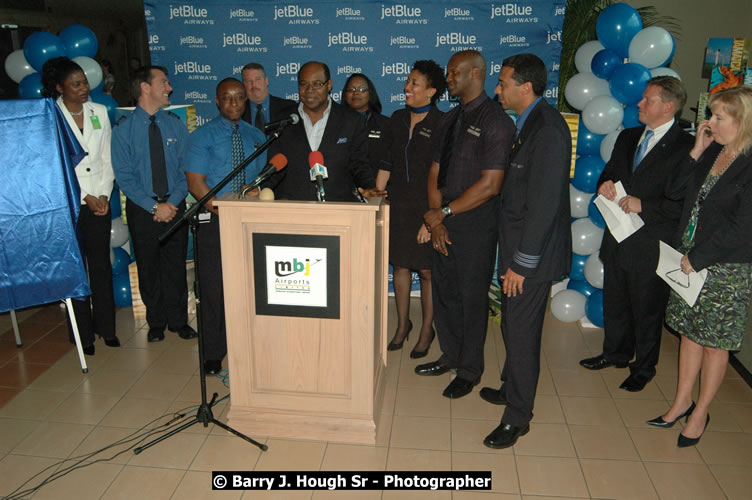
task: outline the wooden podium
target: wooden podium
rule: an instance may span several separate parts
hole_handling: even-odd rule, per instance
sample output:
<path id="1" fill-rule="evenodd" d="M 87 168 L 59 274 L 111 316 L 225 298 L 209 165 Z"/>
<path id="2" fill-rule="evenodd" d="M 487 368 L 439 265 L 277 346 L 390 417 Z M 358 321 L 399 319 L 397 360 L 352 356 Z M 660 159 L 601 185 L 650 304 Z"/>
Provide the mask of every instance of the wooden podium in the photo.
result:
<path id="1" fill-rule="evenodd" d="M 384 392 L 386 360 L 387 286 L 389 205 L 378 200 L 368 204 L 241 200 L 220 197 L 214 204 L 219 207 L 231 399 L 229 425 L 248 435 L 311 439 L 355 443 L 374 444 L 376 427 Z"/>

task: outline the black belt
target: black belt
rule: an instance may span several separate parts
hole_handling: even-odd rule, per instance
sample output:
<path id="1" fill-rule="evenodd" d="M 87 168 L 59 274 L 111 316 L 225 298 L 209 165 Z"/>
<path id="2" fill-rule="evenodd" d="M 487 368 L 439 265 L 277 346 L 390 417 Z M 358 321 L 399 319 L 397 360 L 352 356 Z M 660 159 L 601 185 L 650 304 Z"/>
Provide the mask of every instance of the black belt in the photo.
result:
<path id="1" fill-rule="evenodd" d="M 163 196 L 153 196 L 152 199 L 156 201 L 158 203 L 164 203 L 168 201 L 170 194 Z"/>

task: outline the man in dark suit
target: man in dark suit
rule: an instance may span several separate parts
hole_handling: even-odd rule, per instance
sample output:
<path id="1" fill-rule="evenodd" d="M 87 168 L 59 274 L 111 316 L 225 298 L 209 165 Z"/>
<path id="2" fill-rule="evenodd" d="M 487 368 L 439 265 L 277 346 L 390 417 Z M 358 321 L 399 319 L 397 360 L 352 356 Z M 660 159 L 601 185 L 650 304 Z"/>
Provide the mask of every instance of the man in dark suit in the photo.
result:
<path id="1" fill-rule="evenodd" d="M 243 83 L 248 99 L 242 119 L 263 132 L 265 124 L 285 118 L 294 111 L 295 101 L 283 99 L 269 94 L 269 80 L 262 65 L 253 62 L 245 65 L 241 71 Z"/>
<path id="2" fill-rule="evenodd" d="M 506 357 L 501 376 L 503 383 L 500 389 L 484 388 L 479 392 L 482 398 L 494 404 L 507 404 L 500 425 L 484 439 L 484 445 L 493 448 L 505 448 L 513 445 L 520 436 L 528 432 L 534 403 L 539 373 L 541 337 L 547 302 L 553 280 L 568 273 L 571 263 L 571 243 L 569 193 L 569 176 L 571 156 L 571 136 L 564 118 L 542 98 L 547 80 L 547 73 L 543 60 L 532 54 L 520 54 L 505 59 L 495 92 L 504 108 L 517 113 L 516 132 L 502 190 L 499 223 L 499 279 L 502 284 L 501 311 L 501 328 L 506 350 Z"/>
<path id="3" fill-rule="evenodd" d="M 650 81 L 639 104 L 639 119 L 646 126 L 627 129 L 620 133 L 609 161 L 600 177 L 598 193 L 614 201 L 616 194 L 614 184 L 621 180 L 627 195 L 618 202 L 625 213 L 638 213 L 645 223 L 643 227 L 619 244 L 607 229 L 599 253 L 604 265 L 604 313 L 605 333 L 602 353 L 598 356 L 581 360 L 580 364 L 591 371 L 613 366 L 622 368 L 629 365 L 630 375 L 619 387 L 632 392 L 641 391 L 656 373 L 655 367 L 658 361 L 664 314 L 669 295 L 669 288 L 655 272 L 659 255 L 659 240 L 670 243 L 675 235 L 683 201 L 666 199 L 666 192 L 677 171 L 678 165 L 693 145 L 694 139 L 680 128 L 675 119 L 686 102 L 686 93 L 680 81 L 672 77 L 656 77 Z"/>
<path id="4" fill-rule="evenodd" d="M 326 201 L 358 201 L 352 190 L 357 188 L 365 197 L 383 196 L 386 192 L 376 190 L 374 177 L 367 159 L 367 131 L 361 115 L 345 106 L 333 102 L 329 95 L 332 85 L 328 66 L 322 62 L 312 61 L 304 64 L 298 74 L 300 101 L 297 111 L 301 118 L 298 124 L 286 127 L 278 141 L 272 143 L 268 154 L 271 158 L 277 153 L 283 153 L 288 159 L 287 167 L 271 177 L 267 184 L 273 188 L 277 199 L 305 200 L 316 201 L 317 197 L 316 185 L 310 180 L 309 154 L 313 151 L 319 151 L 323 157 L 324 165 L 328 171 L 328 178 L 323 181 Z"/>

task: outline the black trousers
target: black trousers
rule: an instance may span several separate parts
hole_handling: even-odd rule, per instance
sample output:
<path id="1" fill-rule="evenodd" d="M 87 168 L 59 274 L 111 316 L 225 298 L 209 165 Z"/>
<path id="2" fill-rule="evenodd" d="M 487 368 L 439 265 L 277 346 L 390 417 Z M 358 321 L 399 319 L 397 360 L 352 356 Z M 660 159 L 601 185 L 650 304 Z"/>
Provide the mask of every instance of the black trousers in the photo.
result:
<path id="1" fill-rule="evenodd" d="M 513 297 L 507 297 L 502 294 L 501 301 L 501 330 L 506 349 L 506 357 L 501 376 L 507 402 L 501 422 L 519 427 L 525 426 L 532 418 L 540 367 L 541 337 L 548 297 L 551 289 L 551 282 L 532 284 L 523 282 L 523 293 Z"/>
<path id="2" fill-rule="evenodd" d="M 188 228 L 185 223 L 161 245 L 157 239 L 182 216 L 185 210 L 185 201 L 179 203 L 177 216 L 169 223 L 154 222 L 152 213 L 127 200 L 126 209 L 128 224 L 137 262 L 140 294 L 146 308 L 146 317 L 150 328 L 162 328 L 166 326 L 174 332 L 187 323 L 187 296 L 186 255 L 188 235 Z"/>
<path id="3" fill-rule="evenodd" d="M 84 253 L 83 258 L 87 269 L 92 295 L 81 300 L 72 299 L 74 314 L 83 346 L 93 345 L 95 338 L 95 333 L 104 338 L 112 338 L 116 335 L 115 328 L 115 309 L 112 276 L 112 267 L 109 259 L 111 235 L 111 216 L 109 212 L 103 216 L 96 216 L 85 204 L 80 207 L 79 228 L 81 233 Z M 69 338 L 73 343 L 73 332 L 69 320 Z"/>
<path id="4" fill-rule="evenodd" d="M 474 380 L 480 377 L 484 369 L 484 349 L 488 319 L 488 292 L 493 271 L 497 241 L 497 226 L 498 198 L 494 199 L 470 211 L 445 219 L 444 223 L 448 230 L 451 245 L 447 245 L 449 255 L 446 257 L 435 251 L 433 256 L 432 281 L 434 319 L 442 352 L 441 363 L 457 370 L 457 376 L 467 380 Z"/>
<path id="5" fill-rule="evenodd" d="M 669 286 L 656 274 L 654 269 L 644 270 L 626 270 L 617 262 L 616 258 L 606 258 L 604 262 L 604 337 L 603 352 L 608 360 L 619 363 L 626 363 L 635 358 L 629 365 L 631 374 L 638 377 L 652 378 L 655 374 L 659 355 L 663 321 L 669 295 Z"/>
<path id="6" fill-rule="evenodd" d="M 197 243 L 198 247 L 197 264 L 200 282 L 200 301 L 201 323 L 200 327 L 202 333 L 205 359 L 222 361 L 227 352 L 223 285 L 219 225 L 219 216 L 210 212 L 211 217 L 210 221 L 199 223 L 197 231 Z"/>

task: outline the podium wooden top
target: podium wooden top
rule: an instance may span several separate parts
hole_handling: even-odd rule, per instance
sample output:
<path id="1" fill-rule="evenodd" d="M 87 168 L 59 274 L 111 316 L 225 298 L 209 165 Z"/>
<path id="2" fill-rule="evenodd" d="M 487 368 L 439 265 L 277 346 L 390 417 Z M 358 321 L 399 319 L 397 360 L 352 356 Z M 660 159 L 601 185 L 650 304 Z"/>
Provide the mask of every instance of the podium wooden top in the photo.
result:
<path id="1" fill-rule="evenodd" d="M 249 197 L 244 200 L 239 199 L 237 193 L 226 193 L 214 199 L 213 206 L 225 207 L 254 206 L 260 208 L 270 208 L 282 205 L 281 209 L 297 208 L 314 209 L 318 210 L 325 209 L 335 209 L 339 210 L 344 209 L 356 211 L 363 211 L 374 212 L 378 211 L 382 203 L 386 201 L 382 198 L 372 198 L 368 203 L 350 202 L 331 202 L 305 201 L 277 200 L 263 201 L 256 197 Z"/>

